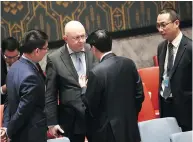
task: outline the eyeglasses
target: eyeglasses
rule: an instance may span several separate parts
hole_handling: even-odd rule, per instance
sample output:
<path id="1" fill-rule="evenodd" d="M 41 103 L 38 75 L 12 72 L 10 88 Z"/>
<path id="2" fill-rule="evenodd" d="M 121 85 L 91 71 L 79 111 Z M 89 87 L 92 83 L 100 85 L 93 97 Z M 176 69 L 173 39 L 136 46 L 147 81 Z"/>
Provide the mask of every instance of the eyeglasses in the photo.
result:
<path id="1" fill-rule="evenodd" d="M 49 48 L 40 48 L 40 50 L 49 50 Z"/>
<path id="2" fill-rule="evenodd" d="M 157 29 L 162 28 L 162 29 L 166 28 L 167 25 L 174 22 L 171 21 L 167 23 L 161 23 L 156 25 L 156 27 Z"/>
<path id="3" fill-rule="evenodd" d="M 20 54 L 19 54 L 15 56 L 8 56 L 4 55 L 5 60 L 17 60 L 20 56 Z"/>
<path id="4" fill-rule="evenodd" d="M 72 39 L 76 41 L 80 41 L 80 39 L 81 39 L 85 40 L 87 37 L 87 35 L 79 35 L 81 36 L 72 37 Z"/>

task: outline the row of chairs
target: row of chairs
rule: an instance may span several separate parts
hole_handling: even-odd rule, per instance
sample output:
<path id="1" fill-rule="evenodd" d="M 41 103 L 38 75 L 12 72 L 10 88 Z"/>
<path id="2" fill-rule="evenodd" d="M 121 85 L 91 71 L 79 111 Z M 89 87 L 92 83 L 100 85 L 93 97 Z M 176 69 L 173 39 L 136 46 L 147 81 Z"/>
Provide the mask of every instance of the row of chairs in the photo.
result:
<path id="1" fill-rule="evenodd" d="M 192 142 L 192 131 L 184 132 L 182 132 L 175 118 L 171 117 L 167 117 L 169 118 L 156 118 L 158 119 L 149 120 L 141 122 L 138 123 L 141 138 L 141 142 Z M 68 138 L 64 137 L 60 138 L 47 140 L 47 142 L 70 142 L 70 140 Z"/>
<path id="2" fill-rule="evenodd" d="M 178 124 L 175 118 L 173 117 L 169 117 L 165 118 L 159 118 L 151 120 L 149 120 L 141 122 L 138 123 L 141 139 L 141 142 L 192 142 L 192 131 L 186 132 L 182 132 L 181 129 Z"/>

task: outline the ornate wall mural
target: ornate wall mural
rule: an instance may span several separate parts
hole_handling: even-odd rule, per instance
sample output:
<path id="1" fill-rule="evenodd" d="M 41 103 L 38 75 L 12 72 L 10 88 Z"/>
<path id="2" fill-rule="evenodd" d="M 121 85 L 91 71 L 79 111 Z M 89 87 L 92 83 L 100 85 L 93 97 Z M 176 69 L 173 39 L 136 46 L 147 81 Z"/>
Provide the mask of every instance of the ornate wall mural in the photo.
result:
<path id="1" fill-rule="evenodd" d="M 112 32 L 149 26 L 155 25 L 158 12 L 165 7 L 172 7 L 176 9 L 181 15 L 182 20 L 192 20 L 192 2 L 183 1 L 181 2 L 168 1 L 164 2 L 159 1 L 153 2 L 155 1 L 136 1 L 138 2 L 130 1 L 96 1 L 98 2 L 90 1 L 50 1 L 13 1 L 2 1 L 1 4 L 1 31 L 2 39 L 9 36 L 13 36 L 19 40 L 21 40 L 21 38 L 26 31 L 30 29 L 40 29 L 46 32 L 49 36 L 49 41 L 55 41 L 63 38 L 62 37 L 64 32 L 63 30 L 66 23 L 71 20 L 77 20 L 81 22 L 85 27 L 87 32 L 89 33 L 98 28 L 104 28 Z"/>

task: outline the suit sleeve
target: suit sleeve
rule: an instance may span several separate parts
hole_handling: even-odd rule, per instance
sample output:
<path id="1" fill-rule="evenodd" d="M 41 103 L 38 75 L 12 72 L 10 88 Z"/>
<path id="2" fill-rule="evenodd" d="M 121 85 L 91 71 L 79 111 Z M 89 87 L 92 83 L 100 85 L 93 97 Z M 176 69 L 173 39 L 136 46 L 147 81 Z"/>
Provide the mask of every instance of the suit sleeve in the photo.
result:
<path id="1" fill-rule="evenodd" d="M 38 78 L 36 77 L 38 76 L 30 75 L 32 76 L 28 76 L 21 84 L 19 89 L 20 95 L 20 101 L 17 110 L 13 116 L 11 118 L 8 124 L 7 131 L 8 137 L 10 138 L 23 126 L 30 116 L 34 109 L 36 101 L 38 100 L 39 92 L 41 86 L 37 83 Z M 8 93 L 9 95 L 9 92 Z"/>
<path id="2" fill-rule="evenodd" d="M 96 75 L 92 72 L 89 73 L 88 82 L 87 88 L 84 98 L 83 96 L 83 101 L 85 104 L 87 108 L 87 113 L 90 113 L 87 115 L 89 115 L 94 118 L 96 115 L 97 117 L 98 111 L 97 113 L 98 109 L 99 105 L 100 105 L 102 86 L 99 82 L 99 80 Z"/>
<path id="3" fill-rule="evenodd" d="M 10 120 L 9 112 L 8 101 L 7 95 L 4 103 L 4 107 L 3 118 L 3 127 L 6 127 L 6 129 Z"/>
<path id="4" fill-rule="evenodd" d="M 57 74 L 54 66 L 52 62 L 49 57 L 50 56 L 47 56 L 47 60 L 46 73 L 47 76 L 46 81 L 46 90 L 45 101 L 47 120 L 47 124 L 48 126 L 53 125 L 59 124 L 58 123 L 57 114 L 58 114 L 57 110 L 59 109 L 57 109 L 58 103 L 58 90 L 57 85 L 58 87 L 57 82 Z"/>
<path id="5" fill-rule="evenodd" d="M 160 49 L 160 45 L 158 45 L 157 52 L 158 66 L 159 64 L 159 57 Z"/>
<path id="6" fill-rule="evenodd" d="M 136 107 L 137 115 L 140 111 L 142 106 L 142 104 L 144 100 L 144 93 L 143 88 L 142 81 L 139 75 L 136 67 L 133 61 L 133 72 L 135 80 L 136 88 L 136 96 L 135 94 Z"/>

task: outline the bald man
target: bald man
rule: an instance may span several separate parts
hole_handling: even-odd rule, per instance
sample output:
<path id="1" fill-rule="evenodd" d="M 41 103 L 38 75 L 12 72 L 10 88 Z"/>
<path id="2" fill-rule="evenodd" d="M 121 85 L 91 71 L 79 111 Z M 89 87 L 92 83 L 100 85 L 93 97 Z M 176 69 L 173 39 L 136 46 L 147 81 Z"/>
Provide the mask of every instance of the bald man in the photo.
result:
<path id="1" fill-rule="evenodd" d="M 47 78 L 46 84 L 47 88 L 46 93 L 46 106 L 47 122 L 50 134 L 56 137 L 63 135 L 69 138 L 71 142 L 83 142 L 86 135 L 85 114 L 85 106 L 81 98 L 81 88 L 78 80 L 80 76 L 84 75 L 88 75 L 88 71 L 92 69 L 97 62 L 90 50 L 90 46 L 85 44 L 86 38 L 85 28 L 80 22 L 76 21 L 71 21 L 66 24 L 65 29 L 64 41 L 65 39 L 66 44 L 65 44 L 57 50 L 48 55 L 47 60 L 46 72 Z"/>

